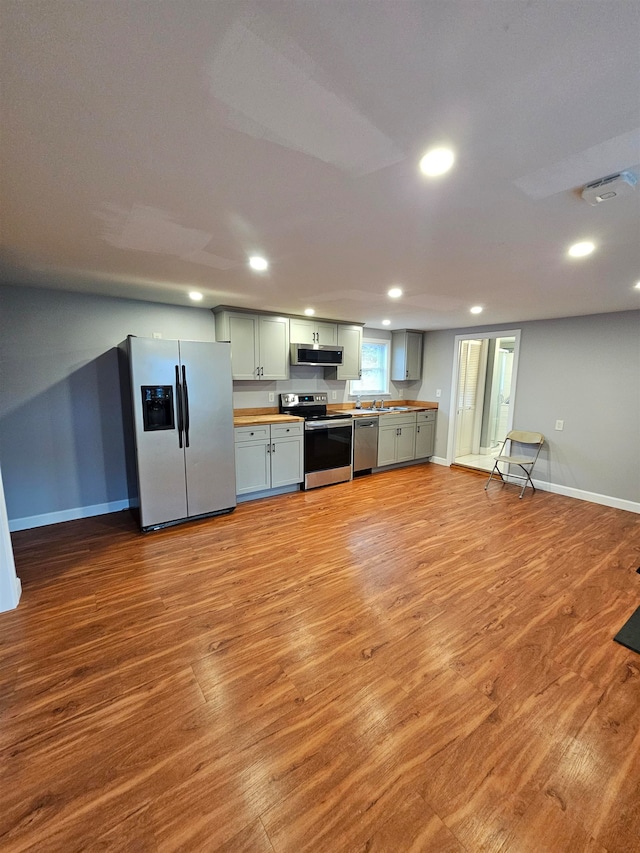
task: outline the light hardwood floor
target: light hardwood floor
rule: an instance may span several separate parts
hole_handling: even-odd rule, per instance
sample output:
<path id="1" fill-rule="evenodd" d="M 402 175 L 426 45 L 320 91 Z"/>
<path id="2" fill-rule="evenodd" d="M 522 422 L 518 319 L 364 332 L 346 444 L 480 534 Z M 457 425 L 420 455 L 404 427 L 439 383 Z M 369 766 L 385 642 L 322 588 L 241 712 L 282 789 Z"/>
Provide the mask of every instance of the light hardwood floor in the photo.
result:
<path id="1" fill-rule="evenodd" d="M 483 478 L 426 464 L 318 490 L 244 504 L 229 516 L 142 535 L 127 512 L 14 534 L 16 564 L 24 586 L 19 609 L 0 616 L 0 850 L 5 851 L 227 851 L 241 853 L 460 851 L 502 853 L 629 853 L 640 849 L 640 657 L 611 640 L 640 602 L 640 519 L 634 514 L 541 492 L 518 499 L 518 488 L 496 484 L 485 493 Z"/>

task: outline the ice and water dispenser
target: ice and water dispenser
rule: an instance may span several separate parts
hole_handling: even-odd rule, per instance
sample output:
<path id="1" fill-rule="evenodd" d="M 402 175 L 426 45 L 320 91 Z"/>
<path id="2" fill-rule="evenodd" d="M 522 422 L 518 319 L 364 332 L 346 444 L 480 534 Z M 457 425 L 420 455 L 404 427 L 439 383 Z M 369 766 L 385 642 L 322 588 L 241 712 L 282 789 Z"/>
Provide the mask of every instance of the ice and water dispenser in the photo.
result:
<path id="1" fill-rule="evenodd" d="M 173 397 L 173 386 L 141 386 L 144 431 L 166 430 L 175 428 Z"/>

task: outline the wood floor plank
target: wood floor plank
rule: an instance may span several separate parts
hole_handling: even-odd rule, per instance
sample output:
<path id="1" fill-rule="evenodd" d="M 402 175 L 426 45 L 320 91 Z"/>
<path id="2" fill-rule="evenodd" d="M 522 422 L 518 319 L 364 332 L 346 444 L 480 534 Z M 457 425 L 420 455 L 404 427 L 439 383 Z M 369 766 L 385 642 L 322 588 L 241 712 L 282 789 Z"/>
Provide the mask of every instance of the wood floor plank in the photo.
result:
<path id="1" fill-rule="evenodd" d="M 0 615 L 0 755 L 4 808 L 0 814 L 0 849 L 10 851 L 216 851 L 268 853 L 388 851 L 521 853 L 535 849 L 551 853 L 627 853 L 640 847 L 640 658 L 611 639 L 640 599 L 640 518 L 634 514 L 541 492 L 520 501 L 512 489 L 485 489 L 481 479 L 433 465 L 418 465 L 321 489 L 241 504 L 234 514 L 142 535 L 128 511 L 14 534 L 12 541 L 24 595 L 17 610 Z"/>

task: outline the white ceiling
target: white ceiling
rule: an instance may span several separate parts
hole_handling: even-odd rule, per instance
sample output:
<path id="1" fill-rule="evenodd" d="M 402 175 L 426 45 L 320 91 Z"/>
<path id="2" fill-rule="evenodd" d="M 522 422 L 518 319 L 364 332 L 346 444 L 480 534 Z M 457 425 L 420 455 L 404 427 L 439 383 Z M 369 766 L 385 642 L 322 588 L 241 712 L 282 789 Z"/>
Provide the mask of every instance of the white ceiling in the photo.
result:
<path id="1" fill-rule="evenodd" d="M 624 168 L 640 176 L 640 14 L 638 0 L 529 0 L 296 0 L 145 2 L 138 0 L 2 0 L 2 282 L 53 287 L 188 305 L 188 290 L 202 290 L 206 307 L 224 304 L 298 314 L 311 305 L 321 317 L 360 321 L 377 328 L 386 316 L 394 328 L 449 328 L 640 308 L 640 192 L 592 207 L 579 197 L 581 185 Z M 418 172 L 419 158 L 429 146 L 445 143 L 456 149 L 457 163 L 449 175 L 429 180 Z M 591 258 L 568 260 L 567 245 L 588 238 L 598 245 Z M 251 253 L 263 253 L 272 263 L 267 274 L 252 273 L 246 262 Z M 404 288 L 403 299 L 392 302 L 385 293 L 392 284 Z M 468 312 L 477 303 L 485 308 L 480 318 Z"/>

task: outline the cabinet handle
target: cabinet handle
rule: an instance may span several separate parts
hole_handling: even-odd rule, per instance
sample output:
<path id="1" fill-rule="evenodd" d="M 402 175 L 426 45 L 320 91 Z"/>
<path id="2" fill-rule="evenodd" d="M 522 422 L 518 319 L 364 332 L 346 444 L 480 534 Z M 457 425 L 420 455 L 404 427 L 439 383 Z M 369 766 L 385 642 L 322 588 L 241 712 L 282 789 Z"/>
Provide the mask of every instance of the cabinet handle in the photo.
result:
<path id="1" fill-rule="evenodd" d="M 420 427 L 418 424 L 417 429 L 417 433 L 421 432 L 420 431 Z"/>
<path id="2" fill-rule="evenodd" d="M 260 368 L 258 365 L 255 369 L 255 373 L 258 378 L 259 378 L 260 374 Z"/>
<path id="3" fill-rule="evenodd" d="M 266 453 L 269 454 L 271 453 L 271 446 L 272 445 L 268 444 L 266 446 Z"/>
<path id="4" fill-rule="evenodd" d="M 406 369 L 406 374 L 405 378 L 407 378 L 408 380 L 409 373 L 408 369 L 407 371 Z"/>
<path id="5" fill-rule="evenodd" d="M 263 376 L 264 374 L 264 369 L 262 366 L 260 369 L 260 376 Z"/>
<path id="6" fill-rule="evenodd" d="M 271 446 L 272 450 L 272 453 L 275 454 L 276 450 L 276 446 L 274 442 Z"/>

